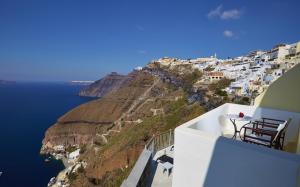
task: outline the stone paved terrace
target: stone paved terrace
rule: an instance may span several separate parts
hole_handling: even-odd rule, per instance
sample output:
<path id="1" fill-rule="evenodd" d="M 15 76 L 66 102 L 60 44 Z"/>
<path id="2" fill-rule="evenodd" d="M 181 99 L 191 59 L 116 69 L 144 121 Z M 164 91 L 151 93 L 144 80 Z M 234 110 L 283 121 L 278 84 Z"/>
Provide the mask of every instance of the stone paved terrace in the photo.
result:
<path id="1" fill-rule="evenodd" d="M 161 165 L 160 163 L 156 162 L 157 159 L 164 158 L 168 157 L 167 160 L 172 160 L 173 163 L 174 146 L 170 146 L 166 148 L 157 152 L 153 158 L 155 171 L 154 170 L 154 175 L 151 187 L 171 187 L 172 185 L 172 178 L 173 176 L 172 171 L 170 173 L 169 175 L 167 171 L 164 171 L 164 169 Z"/>

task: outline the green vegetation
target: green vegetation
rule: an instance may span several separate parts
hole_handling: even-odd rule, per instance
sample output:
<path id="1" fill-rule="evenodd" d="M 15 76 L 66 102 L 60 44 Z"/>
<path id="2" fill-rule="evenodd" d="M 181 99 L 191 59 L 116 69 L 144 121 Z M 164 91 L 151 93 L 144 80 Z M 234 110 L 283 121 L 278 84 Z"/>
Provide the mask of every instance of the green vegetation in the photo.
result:
<path id="1" fill-rule="evenodd" d="M 232 81 L 232 80 L 224 78 L 219 81 L 215 83 L 213 83 L 209 85 L 209 89 L 215 93 L 217 95 L 223 97 L 224 101 L 221 103 L 228 102 L 228 96 L 227 92 L 222 89 L 224 89 L 229 86 Z"/>
<path id="2" fill-rule="evenodd" d="M 249 97 L 240 97 L 242 98 L 237 98 L 235 99 L 235 103 L 245 105 L 249 105 L 251 101 Z"/>
<path id="3" fill-rule="evenodd" d="M 256 98 L 259 94 L 257 90 L 254 90 L 251 94 L 252 99 L 253 98 Z"/>
<path id="4" fill-rule="evenodd" d="M 101 178 L 103 179 L 89 178 L 89 180 L 92 184 L 97 185 L 108 187 L 112 187 L 121 186 L 121 185 L 123 181 L 129 174 L 133 166 L 125 169 L 117 169 L 113 171 L 108 172 Z M 117 178 L 113 176 L 118 176 Z"/>
<path id="5" fill-rule="evenodd" d="M 66 152 L 70 153 L 76 151 L 78 149 L 76 148 L 78 147 L 70 146 L 66 148 Z"/>
<path id="6" fill-rule="evenodd" d="M 192 88 L 193 84 L 203 76 L 202 72 L 196 69 L 196 71 L 195 69 L 192 73 L 186 74 L 182 77 L 182 79 L 184 84 L 184 88 L 182 88 L 186 91 L 187 91 Z"/>
<path id="7" fill-rule="evenodd" d="M 70 172 L 67 176 L 70 182 L 74 182 L 72 181 L 76 180 L 77 176 L 78 175 L 74 172 Z"/>
<path id="8" fill-rule="evenodd" d="M 226 91 L 220 90 L 218 90 L 217 89 L 216 94 L 220 96 L 227 97 L 228 95 Z"/>
<path id="9" fill-rule="evenodd" d="M 208 89 L 218 96 L 211 95 L 210 98 L 210 104 L 211 104 L 215 107 L 219 106 L 225 103 L 232 102 L 234 102 L 234 100 L 231 100 L 231 98 L 224 89 L 229 86 L 232 81 L 232 80 L 224 78 L 216 82 L 215 82 L 209 85 Z"/>
<path id="10" fill-rule="evenodd" d="M 79 153 L 82 154 L 86 151 L 87 147 L 86 149 L 86 145 L 85 145 L 81 147 Z"/>
<path id="11" fill-rule="evenodd" d="M 144 121 L 140 124 L 130 128 L 125 129 L 120 133 L 116 136 L 114 136 L 109 139 L 109 143 L 103 146 L 102 153 L 108 150 L 116 149 L 121 150 L 133 148 L 141 145 L 145 145 L 151 137 L 155 134 L 159 134 L 165 132 L 178 126 L 185 122 L 190 120 L 204 113 L 204 109 L 198 104 L 188 105 L 185 97 L 174 102 L 171 102 L 165 106 L 165 115 L 159 115 L 150 117 L 143 119 Z M 110 184 L 107 186 L 120 186 L 121 182 L 127 177 L 130 172 L 132 167 L 134 166 L 135 160 L 128 160 L 128 167 L 127 169 L 115 171 L 113 180 L 108 179 L 104 180 L 105 184 Z"/>
<path id="12" fill-rule="evenodd" d="M 83 166 L 81 165 L 78 169 L 77 171 L 78 173 L 82 173 L 86 171 L 85 170 Z"/>
<path id="13" fill-rule="evenodd" d="M 225 78 L 222 79 L 215 83 L 210 84 L 209 87 L 210 90 L 216 93 L 223 89 L 224 89 L 229 86 L 232 81 L 232 80 Z"/>
<path id="14" fill-rule="evenodd" d="M 106 150 L 112 146 L 116 144 L 120 143 L 121 146 L 125 144 L 131 146 L 138 144 L 141 142 L 147 142 L 153 134 L 158 134 L 174 128 L 183 123 L 203 113 L 204 113 L 204 109 L 198 104 L 190 105 L 187 104 L 186 98 L 182 98 L 174 102 L 169 103 L 169 105 L 165 106 L 165 115 L 159 115 L 146 118 L 144 120 L 141 124 L 125 130 L 117 135 L 119 136 L 113 136 L 109 141 L 109 143 L 104 146 L 102 150 Z"/>
<path id="15" fill-rule="evenodd" d="M 216 68 L 211 67 L 213 66 L 208 66 L 208 67 L 203 70 L 206 71 L 212 71 Z"/>

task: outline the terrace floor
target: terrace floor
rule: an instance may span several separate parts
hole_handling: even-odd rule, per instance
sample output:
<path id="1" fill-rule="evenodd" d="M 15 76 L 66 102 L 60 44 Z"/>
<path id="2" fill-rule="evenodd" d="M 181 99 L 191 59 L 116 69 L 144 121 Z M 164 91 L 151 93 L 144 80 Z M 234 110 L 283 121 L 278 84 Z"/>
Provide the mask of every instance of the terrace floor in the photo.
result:
<path id="1" fill-rule="evenodd" d="M 173 164 L 173 158 L 174 148 L 175 147 L 171 146 L 157 152 L 154 157 L 153 160 L 155 164 L 155 171 L 151 186 L 152 187 L 171 187 L 172 185 L 172 178 L 173 174 L 171 173 L 173 172 L 171 169 L 169 174 L 168 171 L 164 171 L 164 169 L 162 165 L 160 164 L 167 161 Z M 159 160 L 162 162 L 160 163 L 158 163 L 157 160 Z"/>

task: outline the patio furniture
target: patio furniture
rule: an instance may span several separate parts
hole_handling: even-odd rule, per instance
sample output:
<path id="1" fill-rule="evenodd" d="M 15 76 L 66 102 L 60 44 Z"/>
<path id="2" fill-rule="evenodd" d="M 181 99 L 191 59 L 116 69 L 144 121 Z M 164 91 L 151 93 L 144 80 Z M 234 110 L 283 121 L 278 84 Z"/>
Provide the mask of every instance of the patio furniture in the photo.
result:
<path id="1" fill-rule="evenodd" d="M 169 177 L 172 170 L 173 166 L 174 165 L 169 162 L 159 162 L 159 163 L 163 168 L 163 174 L 166 170 L 168 173 L 168 175 Z"/>
<path id="2" fill-rule="evenodd" d="M 279 138 L 278 141 L 279 145 L 279 149 L 281 149 L 282 151 L 283 147 L 285 138 L 286 131 L 291 121 L 291 118 L 290 118 L 286 121 L 277 119 L 267 118 L 263 118 L 260 120 L 256 121 L 257 127 L 258 128 L 266 130 L 273 130 L 273 131 L 277 129 L 280 124 L 285 123 L 286 123 L 285 127 L 281 133 Z"/>
<path id="3" fill-rule="evenodd" d="M 226 118 L 230 120 L 234 127 L 234 136 L 233 134 L 232 139 L 236 139 L 237 138 L 237 134 L 240 134 L 240 130 L 238 130 L 236 123 L 236 121 L 247 122 L 244 126 L 247 124 L 249 124 L 252 120 L 253 122 L 253 118 L 250 116 L 246 116 L 246 115 L 242 117 L 241 117 L 237 114 L 227 114 L 223 116 L 227 117 Z"/>
<path id="4" fill-rule="evenodd" d="M 291 119 L 290 119 L 286 121 L 267 118 L 262 118 L 262 120 L 255 121 L 242 127 L 241 130 L 244 129 L 244 135 L 242 139 L 245 142 L 252 143 L 269 147 L 273 147 L 276 149 L 283 149 L 284 138 L 285 136 L 285 132 L 289 123 L 290 123 Z M 272 119 L 273 123 L 269 121 L 271 121 Z"/>

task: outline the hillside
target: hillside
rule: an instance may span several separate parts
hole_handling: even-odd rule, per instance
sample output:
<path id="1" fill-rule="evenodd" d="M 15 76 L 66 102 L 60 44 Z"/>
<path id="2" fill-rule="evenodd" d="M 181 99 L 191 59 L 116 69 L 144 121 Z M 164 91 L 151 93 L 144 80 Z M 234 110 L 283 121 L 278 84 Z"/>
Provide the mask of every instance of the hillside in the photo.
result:
<path id="1" fill-rule="evenodd" d="M 81 148 L 81 152 L 79 160 L 87 163 L 86 167 L 68 177 L 69 183 L 73 186 L 118 186 L 128 173 L 138 157 L 143 147 L 146 143 L 153 135 L 173 129 L 177 126 L 205 112 L 206 109 L 197 102 L 190 102 L 190 97 L 194 97 L 195 94 L 201 94 L 192 91 L 193 84 L 202 74 L 187 67 L 185 75 L 180 75 L 179 70 L 174 70 L 162 69 L 159 67 L 152 67 L 139 71 L 135 71 L 129 74 L 124 82 L 118 88 L 111 91 L 100 98 L 82 105 L 70 111 L 58 119 L 57 123 L 50 127 L 45 134 L 41 153 L 49 153 L 57 152 L 55 146 L 64 146 L 66 151 L 76 145 Z M 98 88 L 94 87 L 94 89 L 101 89 L 101 83 Z M 203 97 L 199 97 L 199 101 Z"/>
<path id="2" fill-rule="evenodd" d="M 50 151 L 52 146 L 64 144 L 66 146 L 70 146 L 74 144 L 82 145 L 92 143 L 96 135 L 105 132 L 108 128 L 112 128 L 114 126 L 114 122 L 120 118 L 122 114 L 126 112 L 134 102 L 138 98 L 153 84 L 154 80 L 151 75 L 142 72 L 140 73 L 130 73 L 128 82 L 122 86 L 117 90 L 111 92 L 102 98 L 100 99 L 94 100 L 85 104 L 81 105 L 70 111 L 58 119 L 57 123 L 52 126 L 47 130 L 43 143 L 45 146 L 45 152 Z"/>
<path id="3" fill-rule="evenodd" d="M 129 79 L 129 77 L 124 75 L 121 75 L 115 72 L 112 72 L 101 79 L 93 83 L 80 91 L 79 95 L 81 96 L 96 97 L 102 97 L 106 94 L 111 91 L 116 90 Z"/>

